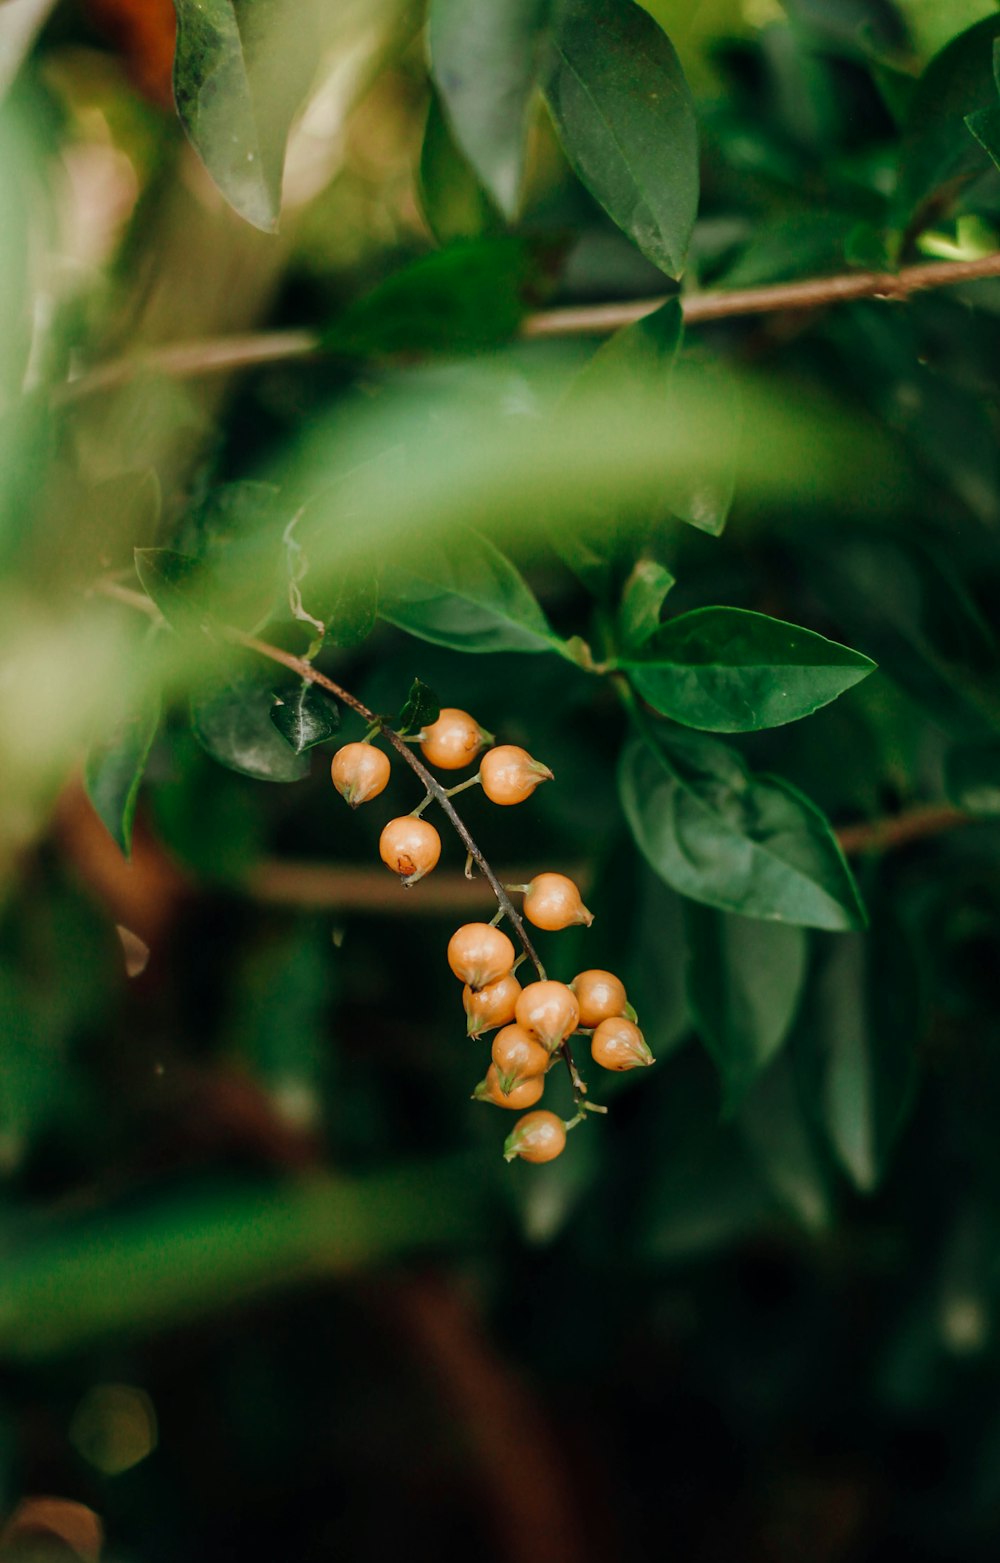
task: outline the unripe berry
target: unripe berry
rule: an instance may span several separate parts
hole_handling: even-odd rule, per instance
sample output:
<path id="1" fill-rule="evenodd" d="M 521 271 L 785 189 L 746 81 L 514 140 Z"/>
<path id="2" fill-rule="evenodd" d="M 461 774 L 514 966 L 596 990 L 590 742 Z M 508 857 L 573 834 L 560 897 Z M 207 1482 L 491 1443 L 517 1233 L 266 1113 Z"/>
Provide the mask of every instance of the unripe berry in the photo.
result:
<path id="1" fill-rule="evenodd" d="M 527 985 L 517 1002 L 515 1013 L 518 1024 L 532 1034 L 550 1052 L 557 1047 L 576 1030 L 579 1023 L 579 1009 L 577 999 L 566 985 L 553 981 L 540 981 Z"/>
<path id="2" fill-rule="evenodd" d="M 480 776 L 483 791 L 490 800 L 499 805 L 514 805 L 526 800 L 542 781 L 554 779 L 550 769 L 535 759 L 522 748 L 510 745 L 502 745 L 489 751 L 481 761 Z"/>
<path id="3" fill-rule="evenodd" d="M 651 1065 L 655 1060 L 638 1026 L 626 1018 L 618 1017 L 603 1021 L 596 1029 L 591 1040 L 591 1051 L 594 1061 L 606 1070 L 623 1071 Z"/>
<path id="4" fill-rule="evenodd" d="M 478 991 L 494 983 L 511 972 L 515 956 L 514 948 L 509 938 L 497 927 L 484 923 L 468 923 L 456 930 L 448 944 L 447 955 L 449 965 L 454 974 L 474 991 Z"/>
<path id="5" fill-rule="evenodd" d="M 488 1101 L 500 1107 L 517 1110 L 533 1106 L 542 1097 L 544 1086 L 543 1076 L 533 1076 L 515 1083 L 507 1094 L 502 1089 L 499 1073 L 495 1065 L 491 1063 L 486 1076 L 476 1087 L 473 1096 L 475 1100 Z"/>
<path id="6" fill-rule="evenodd" d="M 506 1095 L 520 1081 L 543 1075 L 549 1067 L 550 1059 L 548 1051 L 531 1035 L 519 1025 L 508 1025 L 501 1030 L 493 1041 L 491 1053 L 493 1063 L 497 1070 L 499 1082 Z"/>
<path id="7" fill-rule="evenodd" d="M 509 1162 L 518 1157 L 535 1165 L 553 1160 L 561 1154 L 566 1145 L 566 1129 L 563 1121 L 550 1111 L 539 1110 L 527 1114 L 520 1119 L 506 1139 L 504 1147 L 504 1159 Z"/>
<path id="8" fill-rule="evenodd" d="M 331 773 L 334 786 L 352 808 L 376 797 L 383 791 L 390 777 L 391 767 L 387 754 L 369 744 L 357 742 L 342 746 L 334 755 L 331 764 Z"/>
<path id="9" fill-rule="evenodd" d="M 498 980 L 477 991 L 466 985 L 463 991 L 463 1001 L 467 1017 L 467 1035 L 475 1038 L 490 1030 L 507 1025 L 514 1020 L 516 1003 L 522 991 L 521 986 L 516 977 L 510 972 Z"/>
<path id="10" fill-rule="evenodd" d="M 485 746 L 493 742 L 493 735 L 486 732 L 469 713 L 457 708 L 442 708 L 437 721 L 422 730 L 420 737 L 421 752 L 428 763 L 440 769 L 459 769 L 472 762 Z"/>
<path id="11" fill-rule="evenodd" d="M 627 997 L 624 985 L 613 973 L 599 969 L 591 969 L 578 974 L 569 985 L 579 1004 L 580 1024 L 588 1028 L 596 1027 L 606 1020 L 626 1014 Z"/>
<path id="12" fill-rule="evenodd" d="M 583 905 L 577 885 L 566 876 L 552 871 L 534 876 L 525 892 L 523 906 L 524 914 L 532 924 L 546 931 L 557 931 L 575 924 L 584 924 L 589 927 L 593 921 L 593 914 Z"/>
<path id="13" fill-rule="evenodd" d="M 403 816 L 391 820 L 382 831 L 379 844 L 380 855 L 384 863 L 401 877 L 406 886 L 412 885 L 433 869 L 440 858 L 441 842 L 437 830 L 425 820 L 411 816 Z"/>

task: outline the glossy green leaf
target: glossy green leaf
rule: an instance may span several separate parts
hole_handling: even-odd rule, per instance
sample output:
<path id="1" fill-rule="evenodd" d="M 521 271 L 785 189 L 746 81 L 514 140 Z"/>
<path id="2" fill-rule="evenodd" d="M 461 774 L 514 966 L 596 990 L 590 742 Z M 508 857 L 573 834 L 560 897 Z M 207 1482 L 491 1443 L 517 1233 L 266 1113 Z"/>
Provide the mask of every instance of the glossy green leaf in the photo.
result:
<path id="1" fill-rule="evenodd" d="M 199 743 L 217 761 L 228 768 L 260 780 L 276 782 L 293 782 L 309 774 L 308 756 L 297 754 L 271 720 L 273 697 L 270 687 L 248 677 L 236 675 L 207 693 L 194 698 L 191 705 L 192 730 Z"/>
<path id="2" fill-rule="evenodd" d="M 440 702 L 433 690 L 418 678 L 414 678 L 406 700 L 401 709 L 395 725 L 400 733 L 418 732 L 423 728 L 436 722 L 440 713 Z"/>
<path id="3" fill-rule="evenodd" d="M 636 688 L 655 709 L 686 726 L 717 732 L 753 731 L 778 726 L 801 718 L 822 707 L 873 671 L 875 664 L 865 656 L 813 632 L 764 615 L 740 609 L 719 607 L 698 609 L 670 620 L 643 644 L 641 658 L 623 661 Z"/>
<path id="4" fill-rule="evenodd" d="M 514 218 L 519 204 L 529 113 L 554 0 L 430 0 L 429 37 L 432 72 L 460 147 L 481 181 L 508 218 Z"/>
<path id="5" fill-rule="evenodd" d="M 733 1113 L 760 1072 L 770 1063 L 786 1039 L 800 1000 L 805 979 L 808 944 L 804 929 L 793 925 L 736 916 L 688 903 L 686 910 L 688 956 L 687 983 L 688 1003 L 694 1026 L 717 1066 L 722 1084 L 724 1112 Z"/>
<path id="6" fill-rule="evenodd" d="M 159 724 L 160 708 L 158 700 L 151 700 L 124 718 L 109 737 L 91 748 L 85 760 L 84 779 L 87 793 L 98 815 L 126 857 L 130 856 L 133 824 L 137 800 L 149 753 Z"/>
<path id="7" fill-rule="evenodd" d="M 200 561 L 188 555 L 167 548 L 143 548 L 134 550 L 136 571 L 143 588 L 167 621 L 175 630 L 188 631 L 204 623 L 206 616 L 206 585 L 204 571 Z"/>
<path id="8" fill-rule="evenodd" d="M 501 220 L 472 169 L 454 140 L 436 94 L 432 94 L 420 153 L 419 174 L 420 203 L 428 226 L 440 245 L 446 245 L 456 241 L 475 238 L 495 230 Z"/>
<path id="9" fill-rule="evenodd" d="M 954 745 L 946 754 L 944 764 L 944 782 L 947 795 L 956 806 L 974 815 L 991 816 L 1000 815 L 1000 742 L 995 740 Z"/>
<path id="10" fill-rule="evenodd" d="M 653 559 L 646 558 L 638 560 L 624 586 L 617 616 L 618 639 L 625 652 L 636 652 L 645 645 L 660 627 L 662 605 L 676 581 L 670 571 Z"/>
<path id="11" fill-rule="evenodd" d="M 699 902 L 747 916 L 839 931 L 864 926 L 865 914 L 852 876 L 825 815 L 781 778 L 753 774 L 733 749 L 717 741 L 672 729 L 633 740 L 622 755 L 619 787 L 624 811 L 635 840 L 652 867 L 673 888 Z"/>
<path id="12" fill-rule="evenodd" d="M 174 93 L 182 125 L 219 190 L 240 215 L 256 227 L 270 233 L 277 229 L 286 143 L 291 123 L 311 84 L 322 49 L 321 10 L 313 0 L 193 0 L 174 0 L 178 24 L 174 71 Z"/>
<path id="13" fill-rule="evenodd" d="M 655 265 L 674 278 L 682 273 L 697 208 L 699 180 L 696 123 L 690 92 L 672 44 L 648 14 L 630 0 L 564 0 L 550 49 L 544 90 L 561 143 L 576 172 L 611 217 Z"/>
<path id="14" fill-rule="evenodd" d="M 543 295 L 553 263 L 552 247 L 506 234 L 459 242 L 409 264 L 348 308 L 325 334 L 325 349 L 347 355 L 365 355 L 474 351 L 497 345 L 513 338 L 531 302 Z"/>
<path id="15" fill-rule="evenodd" d="M 407 554 L 401 564 L 386 566 L 381 577 L 380 617 L 418 637 L 452 649 L 470 652 L 518 651 L 540 652 L 560 649 L 561 644 L 532 593 L 511 562 L 487 540 L 467 531 L 442 544 L 434 544 Z"/>
<path id="16" fill-rule="evenodd" d="M 284 693 L 270 709 L 270 719 L 296 755 L 301 755 L 314 746 L 327 740 L 339 731 L 340 719 L 338 707 L 312 683 L 303 680 Z"/>

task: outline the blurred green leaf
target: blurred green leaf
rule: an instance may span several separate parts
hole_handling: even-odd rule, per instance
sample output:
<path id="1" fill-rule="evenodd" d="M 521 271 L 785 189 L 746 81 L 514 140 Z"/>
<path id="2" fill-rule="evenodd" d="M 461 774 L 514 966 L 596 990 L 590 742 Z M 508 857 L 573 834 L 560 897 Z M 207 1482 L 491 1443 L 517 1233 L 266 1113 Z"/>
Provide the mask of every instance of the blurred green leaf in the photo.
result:
<path id="1" fill-rule="evenodd" d="M 200 627 L 205 621 L 207 588 L 203 569 L 199 561 L 191 556 L 167 548 L 142 548 L 135 550 L 135 566 L 141 585 L 169 624 L 176 630 L 185 631 Z"/>
<path id="2" fill-rule="evenodd" d="M 396 722 L 396 730 L 403 734 L 419 732 L 423 728 L 436 722 L 440 713 L 440 702 L 436 694 L 418 678 L 414 678 L 406 700 L 401 709 Z"/>
<path id="3" fill-rule="evenodd" d="M 333 736 L 340 728 L 340 717 L 338 707 L 310 682 L 303 680 L 282 694 L 269 711 L 271 721 L 296 755 L 301 755 L 309 749 Z"/>
<path id="4" fill-rule="evenodd" d="M 658 711 L 687 726 L 717 732 L 743 732 L 778 726 L 811 714 L 873 671 L 875 664 L 861 654 L 810 631 L 742 608 L 701 608 L 670 620 L 643 644 L 641 657 L 622 661 L 639 693 Z"/>
<path id="5" fill-rule="evenodd" d="M 191 699 L 192 732 L 200 744 L 218 762 L 235 771 L 264 781 L 293 783 L 309 773 L 309 759 L 294 750 L 272 721 L 273 695 L 270 686 L 248 676 L 235 675 L 223 683 Z"/>
<path id="6" fill-rule="evenodd" d="M 471 652 L 519 651 L 535 653 L 560 649 L 562 643 L 550 627 L 539 604 L 511 562 L 486 539 L 467 531 L 447 543 L 406 551 L 401 564 L 384 566 L 381 578 L 380 616 L 422 639 L 457 650 Z"/>
<path id="7" fill-rule="evenodd" d="M 817 1141 L 817 1134 L 802 1101 L 795 1069 L 787 1051 L 783 1053 L 754 1082 L 739 1109 L 737 1125 L 758 1169 L 779 1200 L 807 1229 L 816 1230 L 829 1226 L 832 1214 L 831 1173 Z"/>
<path id="8" fill-rule="evenodd" d="M 653 559 L 644 558 L 637 561 L 624 586 L 617 616 L 617 632 L 620 643 L 625 653 L 634 653 L 644 646 L 660 626 L 662 605 L 676 581 L 670 571 Z"/>
<path id="9" fill-rule="evenodd" d="M 554 0 L 430 0 L 429 37 L 432 71 L 458 143 L 485 187 L 509 220 L 516 215 L 520 197 L 529 113 Z"/>
<path id="10" fill-rule="evenodd" d="M 126 857 L 130 856 L 133 824 L 138 796 L 148 757 L 160 720 L 160 704 L 153 699 L 126 715 L 113 733 L 93 746 L 86 757 L 84 775 L 86 790 L 96 812 Z"/>
<path id="11" fill-rule="evenodd" d="M 722 1084 L 724 1113 L 731 1114 L 739 1106 L 759 1073 L 770 1063 L 786 1039 L 801 998 L 806 973 L 807 937 L 801 927 L 728 914 L 689 903 L 685 909 L 688 952 L 687 995 L 693 1023 L 718 1068 Z"/>
<path id="12" fill-rule="evenodd" d="M 682 273 L 697 208 L 699 183 L 696 122 L 689 90 L 673 46 L 651 17 L 630 0 L 563 0 L 550 46 L 545 92 L 562 146 L 582 181 L 618 225 L 656 266 L 674 278 Z"/>
<path id="13" fill-rule="evenodd" d="M 947 795 L 956 806 L 974 815 L 993 816 L 1000 814 L 1000 741 L 958 744 L 949 749 L 944 759 L 944 782 Z"/>
<path id="14" fill-rule="evenodd" d="M 664 304 L 633 323 L 616 331 L 589 359 L 570 388 L 570 399 L 582 395 L 604 397 L 613 407 L 613 399 L 635 382 L 646 393 L 666 395 L 671 371 L 683 340 L 683 316 L 679 298 L 669 298 Z"/>
<path id="15" fill-rule="evenodd" d="M 362 566 L 342 572 L 332 588 L 327 590 L 317 603 L 321 611 L 317 614 L 326 624 L 325 645 L 345 649 L 358 645 L 371 633 L 377 616 L 378 604 L 378 583 L 375 571 Z"/>
<path id="16" fill-rule="evenodd" d="M 499 227 L 499 217 L 469 164 L 454 141 L 436 94 L 432 94 L 425 126 L 419 165 L 419 185 L 421 206 L 429 227 L 440 245 L 447 245 L 455 241 L 478 237 Z"/>
<path id="17" fill-rule="evenodd" d="M 677 729 L 660 729 L 628 744 L 621 761 L 620 788 L 625 814 L 638 846 L 656 872 L 675 889 L 697 901 L 747 916 L 839 931 L 864 926 L 865 914 L 853 879 L 825 816 L 793 787 L 776 777 L 753 775 L 733 748 Z"/>

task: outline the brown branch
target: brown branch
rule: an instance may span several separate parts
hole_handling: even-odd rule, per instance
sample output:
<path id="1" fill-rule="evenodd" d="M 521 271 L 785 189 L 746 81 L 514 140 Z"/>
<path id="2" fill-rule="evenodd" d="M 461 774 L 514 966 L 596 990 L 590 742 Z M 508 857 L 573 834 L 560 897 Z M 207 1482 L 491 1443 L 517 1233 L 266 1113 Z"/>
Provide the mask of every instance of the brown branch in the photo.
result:
<path id="1" fill-rule="evenodd" d="M 265 904 L 379 914 L 386 914 L 385 875 L 381 870 L 330 863 L 272 858 L 263 860 L 251 869 L 244 884 L 250 898 Z M 483 890 L 478 882 L 468 880 L 461 871 L 438 871 L 421 883 L 420 895 L 394 898 L 393 916 L 438 916 L 446 912 L 472 913 L 482 902 Z M 575 880 L 586 894 L 585 871 L 574 864 L 559 870 Z M 530 879 L 533 869 L 514 864 L 507 875 L 513 883 Z"/>
<path id="2" fill-rule="evenodd" d="M 812 310 L 834 304 L 865 299 L 904 299 L 915 292 L 1000 277 L 1000 252 L 969 261 L 936 261 L 903 267 L 897 272 L 855 272 L 746 289 L 718 290 L 680 298 L 684 321 L 689 325 L 750 315 Z M 322 336 L 306 330 L 292 330 L 174 344 L 97 366 L 55 389 L 52 400 L 58 407 L 73 404 L 94 394 L 126 385 L 142 373 L 161 373 L 178 379 L 194 378 L 316 356 L 322 352 Z M 539 339 L 608 334 L 642 319 L 666 302 L 667 294 L 651 298 L 590 305 L 566 306 L 526 315 L 519 332 L 524 339 Z"/>
<path id="3" fill-rule="evenodd" d="M 836 832 L 842 850 L 849 856 L 892 850 L 971 822 L 973 817 L 957 809 L 944 805 L 918 806 L 896 816 L 876 819 L 843 827 Z"/>

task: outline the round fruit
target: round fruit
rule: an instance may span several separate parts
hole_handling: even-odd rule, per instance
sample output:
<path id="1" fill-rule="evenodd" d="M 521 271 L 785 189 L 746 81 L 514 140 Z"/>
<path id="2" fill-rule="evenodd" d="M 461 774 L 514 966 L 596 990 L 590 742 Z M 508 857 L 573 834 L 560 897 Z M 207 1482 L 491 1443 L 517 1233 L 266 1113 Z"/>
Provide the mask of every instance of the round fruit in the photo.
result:
<path id="1" fill-rule="evenodd" d="M 384 863 L 402 878 L 404 885 L 412 885 L 433 869 L 439 860 L 441 849 L 441 841 L 437 830 L 425 820 L 411 816 L 403 816 L 391 820 L 382 831 L 379 844 L 380 855 Z"/>
<path id="2" fill-rule="evenodd" d="M 493 736 L 482 729 L 470 714 L 457 708 L 442 708 L 437 721 L 421 731 L 420 746 L 424 759 L 430 764 L 441 769 L 459 769 L 472 762 L 486 745 L 493 742 Z"/>
<path id="3" fill-rule="evenodd" d="M 514 805 L 526 800 L 541 782 L 554 779 L 551 770 L 521 748 L 513 745 L 504 745 L 490 750 L 483 758 L 480 768 L 480 778 L 484 793 L 493 802 L 500 805 Z"/>
<path id="4" fill-rule="evenodd" d="M 550 1061 L 549 1053 L 538 1040 L 517 1024 L 504 1027 L 494 1039 L 491 1052 L 492 1061 L 496 1068 L 502 1090 L 505 1085 L 509 1088 L 520 1081 L 543 1075 L 549 1067 Z"/>
<path id="5" fill-rule="evenodd" d="M 508 1162 L 518 1158 L 537 1165 L 553 1160 L 561 1154 L 566 1145 L 566 1129 L 563 1121 L 550 1111 L 538 1110 L 527 1114 L 519 1120 L 505 1141 L 504 1156 Z"/>
<path id="6" fill-rule="evenodd" d="M 345 745 L 334 754 L 331 764 L 331 773 L 334 786 L 352 808 L 376 797 L 385 789 L 391 773 L 390 761 L 385 753 L 369 744 L 357 742 Z"/>
<path id="7" fill-rule="evenodd" d="M 593 914 L 584 906 L 577 886 L 568 876 L 552 872 L 545 872 L 534 877 L 530 882 L 525 893 L 523 907 L 525 915 L 532 924 L 544 930 L 555 931 L 577 924 L 589 926 L 593 921 Z"/>
<path id="8" fill-rule="evenodd" d="M 544 1080 L 542 1076 L 533 1076 L 515 1083 L 507 1094 L 502 1089 L 498 1071 L 495 1065 L 491 1063 L 484 1080 L 478 1084 L 473 1094 L 476 1100 L 488 1101 L 500 1107 L 516 1110 L 534 1106 L 542 1096 L 544 1087 Z"/>
<path id="9" fill-rule="evenodd" d="M 453 935 L 448 945 L 447 957 L 452 972 L 475 992 L 485 988 L 511 972 L 515 956 L 514 947 L 507 935 L 494 925 L 479 922 L 462 925 Z"/>
<path id="10" fill-rule="evenodd" d="M 591 969 L 578 974 L 569 986 L 578 1000 L 581 1026 L 591 1028 L 600 1025 L 602 1021 L 625 1015 L 627 1000 L 625 986 L 613 973 L 599 969 Z"/>
<path id="11" fill-rule="evenodd" d="M 529 1032 L 550 1052 L 557 1047 L 576 1030 L 579 1023 L 579 1009 L 577 999 L 567 986 L 559 982 L 546 980 L 533 983 L 525 988 L 517 1002 L 515 1013 L 518 1025 Z"/>
<path id="12" fill-rule="evenodd" d="M 463 991 L 463 1001 L 467 1017 L 467 1034 L 471 1037 L 478 1037 L 487 1031 L 507 1025 L 514 1020 L 516 1003 L 522 991 L 521 986 L 516 977 L 511 972 L 478 991 L 466 985 Z"/>
<path id="13" fill-rule="evenodd" d="M 594 1061 L 606 1070 L 625 1071 L 650 1065 L 655 1061 L 639 1027 L 626 1018 L 618 1017 L 603 1021 L 596 1029 L 591 1040 L 591 1051 Z"/>

